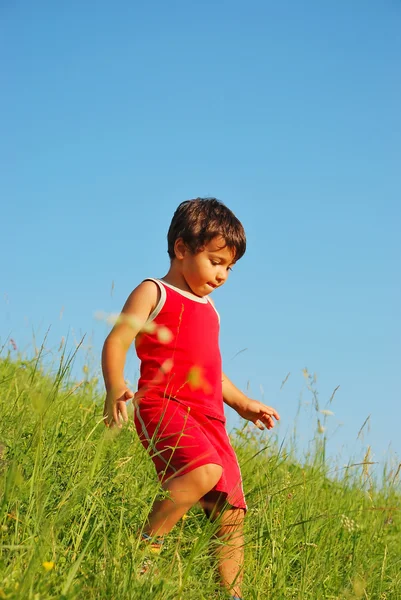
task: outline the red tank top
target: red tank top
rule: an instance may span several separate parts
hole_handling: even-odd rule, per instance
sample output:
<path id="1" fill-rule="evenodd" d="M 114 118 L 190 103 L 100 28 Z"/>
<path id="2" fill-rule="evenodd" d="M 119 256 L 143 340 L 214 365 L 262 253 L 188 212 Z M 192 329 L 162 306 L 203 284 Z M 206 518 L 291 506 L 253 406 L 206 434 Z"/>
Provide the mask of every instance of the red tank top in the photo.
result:
<path id="1" fill-rule="evenodd" d="M 225 422 L 222 389 L 222 364 L 219 346 L 219 320 L 218 313 L 207 297 L 201 298 L 186 296 L 184 292 L 175 287 L 155 279 L 150 279 L 158 285 L 161 295 L 160 301 L 149 318 L 145 326 L 136 339 L 136 351 L 141 362 L 137 396 L 158 401 L 165 397 L 175 400 L 208 416 L 216 418 Z"/>

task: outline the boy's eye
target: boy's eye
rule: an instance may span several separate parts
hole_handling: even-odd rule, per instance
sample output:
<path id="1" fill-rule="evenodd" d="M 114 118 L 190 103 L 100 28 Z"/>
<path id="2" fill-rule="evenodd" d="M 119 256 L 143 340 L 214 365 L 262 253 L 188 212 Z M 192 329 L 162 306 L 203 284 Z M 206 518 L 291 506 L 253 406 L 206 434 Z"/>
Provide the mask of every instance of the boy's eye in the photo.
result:
<path id="1" fill-rule="evenodd" d="M 213 266 L 217 266 L 221 264 L 220 262 L 214 260 L 210 260 L 210 261 Z M 229 271 L 232 271 L 232 267 L 227 267 L 228 272 Z"/>

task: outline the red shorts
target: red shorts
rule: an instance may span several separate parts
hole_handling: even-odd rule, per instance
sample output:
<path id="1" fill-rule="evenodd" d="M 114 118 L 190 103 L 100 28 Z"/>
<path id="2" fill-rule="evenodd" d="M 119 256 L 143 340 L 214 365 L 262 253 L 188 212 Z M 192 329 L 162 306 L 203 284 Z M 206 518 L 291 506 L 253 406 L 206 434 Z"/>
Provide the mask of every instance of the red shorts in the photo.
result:
<path id="1" fill-rule="evenodd" d="M 240 469 L 234 450 L 231 445 L 224 423 L 220 420 L 208 417 L 173 400 L 165 399 L 159 401 L 151 400 L 144 397 L 135 406 L 135 426 L 141 442 L 149 452 L 156 469 L 159 479 L 163 482 L 174 476 L 181 476 L 200 466 L 211 463 L 220 465 L 223 469 L 222 477 L 212 490 L 226 494 L 228 503 L 234 507 L 247 509 L 243 491 Z"/>

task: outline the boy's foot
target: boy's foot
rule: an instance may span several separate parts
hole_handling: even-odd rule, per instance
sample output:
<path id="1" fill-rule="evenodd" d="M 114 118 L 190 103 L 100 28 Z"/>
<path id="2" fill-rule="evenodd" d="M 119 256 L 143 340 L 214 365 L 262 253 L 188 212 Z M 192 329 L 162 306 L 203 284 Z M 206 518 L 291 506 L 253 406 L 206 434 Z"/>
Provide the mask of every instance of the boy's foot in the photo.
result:
<path id="1" fill-rule="evenodd" d="M 157 576 L 157 570 L 153 556 L 155 557 L 159 555 L 163 546 L 164 540 L 160 537 L 153 538 L 145 533 L 141 534 L 142 547 L 145 551 L 146 555 L 142 562 L 139 572 L 139 576 L 145 575 L 151 572 Z"/>

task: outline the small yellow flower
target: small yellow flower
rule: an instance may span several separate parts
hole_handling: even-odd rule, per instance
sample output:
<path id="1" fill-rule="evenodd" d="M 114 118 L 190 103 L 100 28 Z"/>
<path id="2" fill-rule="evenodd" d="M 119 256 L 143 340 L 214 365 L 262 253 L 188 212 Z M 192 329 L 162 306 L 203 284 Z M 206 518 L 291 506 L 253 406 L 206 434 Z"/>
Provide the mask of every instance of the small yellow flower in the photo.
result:
<path id="1" fill-rule="evenodd" d="M 54 567 L 55 566 L 53 561 L 46 561 L 42 563 L 42 565 L 46 571 L 51 571 Z"/>
<path id="2" fill-rule="evenodd" d="M 203 375 L 203 371 L 202 367 L 194 365 L 189 371 L 187 376 L 187 380 L 191 389 L 191 390 L 202 389 L 206 393 L 210 393 L 211 389 L 210 385 Z"/>

